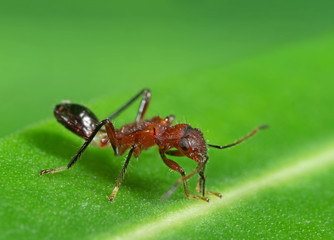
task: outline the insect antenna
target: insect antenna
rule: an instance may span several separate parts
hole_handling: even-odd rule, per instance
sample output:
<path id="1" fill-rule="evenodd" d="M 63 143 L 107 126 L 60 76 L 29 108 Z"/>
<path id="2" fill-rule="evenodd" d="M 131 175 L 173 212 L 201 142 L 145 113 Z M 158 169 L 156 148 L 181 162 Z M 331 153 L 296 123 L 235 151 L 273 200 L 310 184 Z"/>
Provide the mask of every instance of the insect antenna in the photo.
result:
<path id="1" fill-rule="evenodd" d="M 206 144 L 210 147 L 216 148 L 219 149 L 223 149 L 235 146 L 241 143 L 251 137 L 260 130 L 265 129 L 269 127 L 269 125 L 262 125 L 254 129 L 251 133 L 244 137 L 231 144 L 230 144 L 223 146 L 208 144 Z"/>

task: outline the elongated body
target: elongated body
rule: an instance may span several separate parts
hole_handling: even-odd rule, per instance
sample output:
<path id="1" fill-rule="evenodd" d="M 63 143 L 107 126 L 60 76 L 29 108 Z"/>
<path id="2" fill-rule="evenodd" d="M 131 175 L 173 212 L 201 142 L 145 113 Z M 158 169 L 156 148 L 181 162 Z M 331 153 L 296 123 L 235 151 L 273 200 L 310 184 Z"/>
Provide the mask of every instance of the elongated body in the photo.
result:
<path id="1" fill-rule="evenodd" d="M 114 189 L 110 197 L 110 201 L 114 200 L 125 174 L 127 167 L 132 155 L 138 157 L 143 149 L 144 150 L 158 144 L 160 155 L 164 163 L 170 168 L 180 173 L 182 177 L 164 196 L 164 198 L 169 197 L 178 185 L 183 182 L 185 195 L 190 198 L 208 201 L 210 200 L 204 195 L 211 194 L 221 197 L 219 193 L 205 190 L 205 180 L 204 173 L 205 165 L 208 160 L 206 143 L 202 133 L 199 129 L 193 128 L 187 124 L 179 124 L 172 126 L 174 115 L 163 118 L 157 116 L 150 119 L 144 120 L 144 115 L 149 105 L 151 94 L 148 89 L 144 89 L 127 102 L 127 103 L 106 119 L 99 121 L 92 111 L 85 107 L 77 104 L 67 103 L 57 105 L 54 110 L 54 114 L 58 121 L 74 133 L 86 140 L 83 145 L 67 166 L 53 169 L 48 169 L 41 171 L 40 175 L 59 172 L 69 169 L 73 166 L 90 143 L 101 148 L 112 147 L 116 156 L 122 155 L 129 149 L 128 155 Z M 143 96 L 135 122 L 125 125 L 119 129 L 115 129 L 111 121 L 114 118 L 142 95 Z M 174 161 L 167 158 L 165 154 L 176 156 L 185 156 L 198 162 L 198 167 L 187 176 L 182 167 Z M 197 173 L 199 174 L 199 181 L 196 189 L 202 195 L 196 195 L 190 194 L 187 184 L 187 179 Z M 264 126 L 255 129 L 247 136 L 232 144 L 225 146 L 207 145 L 220 149 L 233 146 L 238 144 L 250 137 Z"/>

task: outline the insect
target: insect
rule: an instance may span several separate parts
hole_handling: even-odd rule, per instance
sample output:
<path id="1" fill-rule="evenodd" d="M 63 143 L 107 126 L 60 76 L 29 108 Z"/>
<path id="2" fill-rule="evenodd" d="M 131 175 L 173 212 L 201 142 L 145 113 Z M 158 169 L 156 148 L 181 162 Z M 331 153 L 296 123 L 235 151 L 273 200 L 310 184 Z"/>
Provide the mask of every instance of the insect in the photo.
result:
<path id="1" fill-rule="evenodd" d="M 85 142 L 67 166 L 57 168 L 42 170 L 39 175 L 52 174 L 72 168 L 89 144 L 92 144 L 101 148 L 112 147 L 116 156 L 122 155 L 129 149 L 124 165 L 116 182 L 116 185 L 109 198 L 110 202 L 114 200 L 125 176 L 126 170 L 132 156 L 138 157 L 142 151 L 156 145 L 158 146 L 160 155 L 164 163 L 171 169 L 179 173 L 181 177 L 163 197 L 164 200 L 172 194 L 179 184 L 183 183 L 185 195 L 189 198 L 203 200 L 209 202 L 209 198 L 205 196 L 211 194 L 221 198 L 222 194 L 212 191 L 206 191 L 205 184 L 206 179 L 204 175 L 205 166 L 209 158 L 207 155 L 207 146 L 219 149 L 229 148 L 238 144 L 251 137 L 259 130 L 268 126 L 261 126 L 256 128 L 247 136 L 229 145 L 223 146 L 207 144 L 200 129 L 194 128 L 187 124 L 182 124 L 172 125 L 174 118 L 173 114 L 162 119 L 160 115 L 144 121 L 144 117 L 150 102 L 151 97 L 151 93 L 149 89 L 143 89 L 131 99 L 106 119 L 99 121 L 92 111 L 85 107 L 77 104 L 65 103 L 55 106 L 54 111 L 54 115 L 58 121 L 72 132 L 85 139 Z M 142 98 L 135 122 L 126 125 L 116 130 L 111 121 L 141 96 Z M 186 175 L 183 168 L 176 162 L 166 157 L 166 154 L 173 156 L 185 156 L 195 161 L 199 164 L 190 174 Z M 199 177 L 196 189 L 199 194 L 191 194 L 186 181 L 195 174 L 198 173 Z"/>

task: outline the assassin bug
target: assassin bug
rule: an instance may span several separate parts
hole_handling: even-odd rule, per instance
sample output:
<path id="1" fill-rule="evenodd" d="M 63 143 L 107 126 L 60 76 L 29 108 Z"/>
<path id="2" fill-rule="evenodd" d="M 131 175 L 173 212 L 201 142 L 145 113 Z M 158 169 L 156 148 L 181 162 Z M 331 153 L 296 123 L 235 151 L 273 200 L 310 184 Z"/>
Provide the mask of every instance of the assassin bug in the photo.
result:
<path id="1" fill-rule="evenodd" d="M 109 198 L 110 202 L 114 200 L 124 178 L 127 167 L 132 156 L 138 157 L 142 151 L 156 145 L 159 147 L 159 152 L 163 161 L 168 167 L 177 172 L 182 176 L 163 197 L 164 200 L 169 197 L 181 182 L 184 186 L 184 192 L 187 197 L 193 199 L 200 199 L 209 202 L 205 194 L 212 194 L 221 197 L 220 193 L 205 190 L 205 178 L 204 174 L 205 166 L 209 158 L 207 155 L 207 146 L 215 148 L 222 149 L 234 146 L 253 136 L 257 131 L 267 126 L 261 126 L 256 128 L 247 136 L 231 144 L 224 146 L 206 144 L 202 132 L 197 128 L 193 128 L 187 124 L 179 124 L 171 126 L 175 116 L 171 115 L 164 118 L 157 116 L 144 121 L 144 116 L 150 103 L 151 93 L 149 89 L 144 89 L 136 95 L 115 112 L 105 119 L 101 121 L 87 108 L 77 104 L 65 103 L 55 106 L 54 110 L 54 114 L 57 120 L 67 128 L 79 136 L 84 138 L 85 142 L 67 166 L 51 169 L 41 170 L 40 175 L 57 173 L 69 169 L 73 166 L 90 143 L 101 148 L 108 147 L 112 147 L 116 156 L 122 155 L 130 148 L 124 165 L 116 182 L 116 185 Z M 111 121 L 114 118 L 141 96 L 142 98 L 135 122 L 128 124 L 117 130 L 115 128 Z M 176 156 L 185 156 L 196 161 L 199 165 L 187 176 L 182 167 L 174 161 L 167 158 L 165 154 Z M 200 175 L 196 189 L 201 195 L 190 194 L 187 183 L 187 180 L 197 173 Z"/>

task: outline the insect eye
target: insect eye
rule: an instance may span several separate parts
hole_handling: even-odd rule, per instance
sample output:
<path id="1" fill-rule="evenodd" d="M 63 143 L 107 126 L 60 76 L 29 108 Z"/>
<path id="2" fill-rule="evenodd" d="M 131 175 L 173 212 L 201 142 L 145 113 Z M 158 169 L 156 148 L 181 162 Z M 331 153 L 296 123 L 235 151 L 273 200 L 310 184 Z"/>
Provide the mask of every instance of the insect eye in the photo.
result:
<path id="1" fill-rule="evenodd" d="M 189 145 L 187 139 L 183 138 L 179 143 L 179 145 L 183 151 L 188 151 L 189 147 Z"/>

